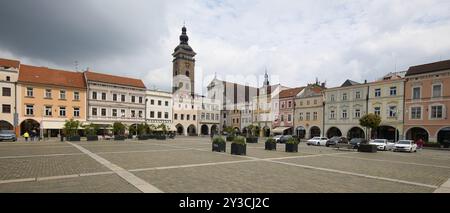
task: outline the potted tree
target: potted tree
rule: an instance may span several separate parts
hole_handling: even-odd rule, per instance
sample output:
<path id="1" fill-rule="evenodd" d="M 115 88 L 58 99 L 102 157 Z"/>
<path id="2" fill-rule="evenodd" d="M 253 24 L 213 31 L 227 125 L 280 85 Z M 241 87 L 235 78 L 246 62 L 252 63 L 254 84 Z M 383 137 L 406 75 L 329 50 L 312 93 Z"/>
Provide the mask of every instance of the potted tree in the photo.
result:
<path id="1" fill-rule="evenodd" d="M 235 131 L 233 127 L 229 126 L 224 128 L 224 132 L 228 133 L 227 134 L 226 139 L 226 141 L 233 141 L 235 136 Z"/>
<path id="2" fill-rule="evenodd" d="M 90 123 L 92 124 L 84 125 L 83 127 L 86 133 L 87 141 L 98 141 L 97 131 L 98 129 L 97 125 Z"/>
<path id="3" fill-rule="evenodd" d="M 276 140 L 271 137 L 270 137 L 266 140 L 265 145 L 265 150 L 276 150 Z"/>
<path id="4" fill-rule="evenodd" d="M 377 128 L 380 125 L 381 121 L 381 117 L 375 114 L 371 113 L 369 113 L 360 118 L 359 123 L 360 121 L 360 125 L 369 129 L 370 130 Z M 377 152 L 377 147 L 376 145 L 372 145 L 367 142 L 369 140 L 365 140 L 367 141 L 365 143 L 361 143 L 358 147 L 358 152 Z M 368 131 L 366 131 L 366 139 L 369 139 L 368 138 L 367 133 L 368 135 Z"/>
<path id="5" fill-rule="evenodd" d="M 146 140 L 148 139 L 147 130 L 147 126 L 149 125 L 145 124 L 138 124 L 137 127 L 137 132 L 138 134 L 137 139 L 140 140 Z"/>
<path id="6" fill-rule="evenodd" d="M 214 136 L 213 140 L 212 141 L 212 151 L 219 152 L 225 152 L 226 150 L 226 143 L 223 137 L 219 136 Z"/>
<path id="7" fill-rule="evenodd" d="M 285 152 L 298 152 L 298 147 L 299 141 L 298 141 L 295 139 L 291 137 L 292 138 L 289 138 L 286 142 L 285 148 Z"/>
<path id="8" fill-rule="evenodd" d="M 256 132 L 256 126 L 252 125 L 250 125 L 246 128 L 248 129 L 246 141 L 248 143 L 258 143 L 258 138 Z"/>
<path id="9" fill-rule="evenodd" d="M 236 136 L 233 141 L 231 145 L 231 154 L 238 155 L 246 155 L 246 144 L 245 137 L 241 136 Z"/>
<path id="10" fill-rule="evenodd" d="M 125 134 L 126 126 L 120 122 L 114 122 L 113 125 L 114 140 L 118 140 L 122 141 L 125 140 Z"/>
<path id="11" fill-rule="evenodd" d="M 155 139 L 156 137 L 155 133 L 156 127 L 154 124 L 150 124 L 149 126 L 148 124 L 148 134 L 147 138 L 150 139 Z"/>
<path id="12" fill-rule="evenodd" d="M 160 130 L 157 135 L 156 138 L 158 140 L 166 140 L 167 138 L 167 127 L 164 123 L 160 123 L 162 124 L 158 125 L 157 129 Z"/>
<path id="13" fill-rule="evenodd" d="M 78 133 L 78 130 L 80 126 L 80 122 L 78 120 L 70 119 L 71 120 L 66 120 L 63 129 L 64 133 L 66 136 L 66 140 L 69 141 L 80 141 L 80 137 Z"/>

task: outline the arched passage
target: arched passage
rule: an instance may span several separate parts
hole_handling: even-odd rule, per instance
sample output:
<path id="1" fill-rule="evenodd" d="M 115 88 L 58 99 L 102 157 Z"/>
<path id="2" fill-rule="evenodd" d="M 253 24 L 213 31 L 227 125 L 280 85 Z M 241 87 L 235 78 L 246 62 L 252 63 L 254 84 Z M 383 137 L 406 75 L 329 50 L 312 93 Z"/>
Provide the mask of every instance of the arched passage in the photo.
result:
<path id="1" fill-rule="evenodd" d="M 187 129 L 188 135 L 191 136 L 197 136 L 196 128 L 195 126 L 191 124 Z"/>
<path id="2" fill-rule="evenodd" d="M 315 126 L 314 126 L 310 128 L 310 138 L 316 137 L 320 137 L 321 135 L 321 131 L 319 127 Z"/>
<path id="3" fill-rule="evenodd" d="M 6 121 L 2 120 L 0 120 L 0 130 L 13 130 L 14 128 L 12 124 Z"/>
<path id="4" fill-rule="evenodd" d="M 354 127 L 352 128 L 348 131 L 347 136 L 348 139 L 357 138 L 365 138 L 365 135 L 364 130 L 359 127 Z"/>
<path id="5" fill-rule="evenodd" d="M 243 135 L 247 135 L 248 131 L 249 132 L 247 127 L 244 127 L 242 130 Z"/>
<path id="6" fill-rule="evenodd" d="M 328 129 L 327 133 L 327 137 L 330 138 L 336 136 L 342 136 L 342 134 L 339 128 L 335 127 L 332 127 Z"/>
<path id="7" fill-rule="evenodd" d="M 406 139 L 410 140 L 414 140 L 414 141 L 419 139 L 420 137 L 423 141 L 428 142 L 429 135 L 427 131 L 427 130 L 423 129 L 425 128 L 419 127 L 411 127 L 406 133 Z"/>
<path id="8" fill-rule="evenodd" d="M 204 125 L 201 126 L 201 134 L 204 135 L 208 135 L 209 134 L 209 130 L 208 126 L 204 124 Z"/>
<path id="9" fill-rule="evenodd" d="M 23 121 L 22 121 L 20 125 L 20 134 L 22 135 L 26 132 L 28 132 L 30 135 L 33 131 L 34 132 L 38 135 L 40 135 L 40 123 L 35 120 L 31 119 L 27 119 Z"/>
<path id="10" fill-rule="evenodd" d="M 299 139 L 304 139 L 306 135 L 306 129 L 302 126 L 298 126 L 295 131 L 297 136 L 298 136 Z"/>
<path id="11" fill-rule="evenodd" d="M 218 129 L 217 124 L 216 126 L 215 124 L 211 126 L 211 132 L 210 130 L 211 134 L 215 134 L 213 135 L 218 134 Z"/>
<path id="12" fill-rule="evenodd" d="M 382 139 L 386 139 L 390 141 L 397 141 L 399 138 L 399 131 L 395 128 L 391 126 L 382 125 L 384 126 L 379 126 L 379 127 L 372 131 L 372 135 L 377 138 Z"/>
<path id="13" fill-rule="evenodd" d="M 176 130 L 178 135 L 183 135 L 184 133 L 184 128 L 181 124 L 177 124 L 176 126 Z"/>
<path id="14" fill-rule="evenodd" d="M 236 134 L 240 134 L 241 133 L 239 128 L 237 127 L 234 128 Z"/>
<path id="15" fill-rule="evenodd" d="M 444 145 L 444 147 L 449 146 L 450 144 L 450 127 L 447 127 L 443 128 L 438 131 L 437 138 L 438 142 Z"/>

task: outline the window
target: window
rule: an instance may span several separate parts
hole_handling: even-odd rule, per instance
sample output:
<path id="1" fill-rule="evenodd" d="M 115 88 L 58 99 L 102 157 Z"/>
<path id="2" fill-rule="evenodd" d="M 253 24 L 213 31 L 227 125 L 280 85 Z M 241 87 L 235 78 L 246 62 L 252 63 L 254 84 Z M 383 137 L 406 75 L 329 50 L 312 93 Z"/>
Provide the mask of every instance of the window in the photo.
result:
<path id="1" fill-rule="evenodd" d="M 9 96 L 7 97 L 11 96 L 11 88 L 5 87 L 3 87 L 2 90 L 2 96 Z"/>
<path id="2" fill-rule="evenodd" d="M 45 106 L 45 116 L 52 116 L 52 107 L 50 106 Z"/>
<path id="3" fill-rule="evenodd" d="M 102 100 L 106 100 L 107 98 L 106 93 L 102 93 Z"/>
<path id="4" fill-rule="evenodd" d="M 142 118 L 143 116 L 143 111 L 139 111 L 138 114 L 139 118 Z"/>
<path id="5" fill-rule="evenodd" d="M 335 111 L 333 110 L 331 111 L 330 112 L 330 119 L 335 119 Z"/>
<path id="6" fill-rule="evenodd" d="M 92 95 L 92 99 L 96 100 L 97 98 L 97 92 L 93 92 Z"/>
<path id="7" fill-rule="evenodd" d="M 135 96 L 131 96 L 131 102 L 134 103 L 135 103 Z"/>
<path id="8" fill-rule="evenodd" d="M 122 118 L 125 117 L 126 113 L 125 109 L 121 109 L 121 116 Z"/>
<path id="9" fill-rule="evenodd" d="M 377 88 L 379 89 L 375 89 L 375 97 L 380 97 L 381 95 L 381 89 Z"/>
<path id="10" fill-rule="evenodd" d="M 31 87 L 27 87 L 26 93 L 27 97 L 33 97 L 33 88 Z"/>
<path id="11" fill-rule="evenodd" d="M 432 88 L 432 97 L 439 97 L 443 95 L 441 95 L 441 91 L 442 85 L 440 84 L 436 84 L 438 85 L 433 85 Z"/>
<path id="12" fill-rule="evenodd" d="M 160 100 L 158 100 L 158 105 L 161 106 L 162 105 L 162 101 Z"/>
<path id="13" fill-rule="evenodd" d="M 389 117 L 396 117 L 397 107 L 395 106 L 389 106 Z"/>
<path id="14" fill-rule="evenodd" d="M 92 114 L 93 116 L 97 116 L 97 108 L 92 108 Z"/>
<path id="15" fill-rule="evenodd" d="M 210 120 L 210 113 L 206 113 L 206 120 Z"/>
<path id="16" fill-rule="evenodd" d="M 292 117 L 290 113 L 288 116 L 288 122 L 291 122 L 291 118 L 292 120 L 291 116 Z"/>
<path id="17" fill-rule="evenodd" d="M 154 100 L 152 98 L 150 102 L 151 102 L 151 105 L 154 105 Z"/>
<path id="18" fill-rule="evenodd" d="M 303 101 L 300 101 L 300 106 L 303 106 Z"/>
<path id="19" fill-rule="evenodd" d="M 188 113 L 186 116 L 186 120 L 190 120 L 190 115 Z"/>
<path id="20" fill-rule="evenodd" d="M 156 118 L 162 118 L 162 112 L 158 112 L 157 115 L 158 117 Z"/>
<path id="21" fill-rule="evenodd" d="M 78 91 L 74 91 L 74 100 L 80 100 L 80 96 Z"/>
<path id="22" fill-rule="evenodd" d="M 33 105 L 26 105 L 26 115 L 34 115 L 34 112 Z"/>
<path id="23" fill-rule="evenodd" d="M 106 108 L 102 108 L 101 111 L 101 116 L 105 117 L 106 115 Z"/>
<path id="24" fill-rule="evenodd" d="M 178 119 L 178 115 L 175 113 L 174 115 L 174 119 L 177 120 Z"/>
<path id="25" fill-rule="evenodd" d="M 189 71 L 186 71 L 185 73 L 188 78 L 189 76 Z"/>
<path id="26" fill-rule="evenodd" d="M 292 104 L 290 100 L 288 103 L 288 108 L 291 108 L 291 104 Z"/>
<path id="27" fill-rule="evenodd" d="M 202 113 L 201 116 L 201 120 L 205 120 L 205 113 Z"/>
<path id="28" fill-rule="evenodd" d="M 397 92 L 397 88 L 395 87 L 390 87 L 390 96 L 396 96 Z"/>
<path id="29" fill-rule="evenodd" d="M 216 114 L 216 120 L 219 120 L 219 114 Z"/>
<path id="30" fill-rule="evenodd" d="M 355 97 L 356 99 L 360 99 L 361 98 L 361 94 L 360 91 L 356 91 Z"/>
<path id="31" fill-rule="evenodd" d="M 79 117 L 80 115 L 80 108 L 74 108 L 74 115 L 72 116 L 76 117 Z"/>
<path id="32" fill-rule="evenodd" d="M 306 115 L 306 120 L 309 121 L 310 119 L 310 112 L 307 112 Z"/>
<path id="33" fill-rule="evenodd" d="M 139 97 L 139 103 L 143 103 L 143 98 L 141 97 Z"/>
<path id="34" fill-rule="evenodd" d="M 8 81 L 10 81 L 10 76 L 6 76 L 6 81 L 10 82 Z"/>
<path id="35" fill-rule="evenodd" d="M 61 100 L 65 100 L 66 98 L 66 91 L 64 90 L 60 90 L 60 98 Z"/>
<path id="36" fill-rule="evenodd" d="M 441 105 L 437 105 L 439 106 L 431 106 L 431 118 L 434 119 L 439 119 L 443 117 L 443 106 Z"/>
<path id="37" fill-rule="evenodd" d="M 195 122 L 196 118 L 196 115 L 193 115 L 193 119 Z"/>
<path id="38" fill-rule="evenodd" d="M 281 120 L 283 123 L 284 119 L 284 115 L 281 115 Z"/>
<path id="39" fill-rule="evenodd" d="M 113 117 L 117 117 L 117 109 L 112 109 L 112 115 Z"/>
<path id="40" fill-rule="evenodd" d="M 113 101 L 117 101 L 117 94 L 113 94 Z"/>
<path id="41" fill-rule="evenodd" d="M 345 100 L 343 101 L 347 100 L 347 93 L 343 93 L 342 100 Z"/>
<path id="42" fill-rule="evenodd" d="M 420 99 L 421 95 L 421 88 L 419 87 L 415 87 L 413 88 L 413 92 L 412 96 L 413 94 L 413 99 Z"/>
<path id="43" fill-rule="evenodd" d="M 2 113 L 11 113 L 11 105 L 3 104 L 2 107 Z"/>
<path id="44" fill-rule="evenodd" d="M 318 113 L 317 112 L 313 112 L 313 120 L 317 120 L 318 118 Z"/>
<path id="45" fill-rule="evenodd" d="M 169 106 L 169 102 L 167 101 L 165 101 L 165 106 Z"/>
<path id="46" fill-rule="evenodd" d="M 151 111 L 150 114 L 150 118 L 154 118 L 155 116 L 155 115 L 154 111 Z"/>
<path id="47" fill-rule="evenodd" d="M 167 112 L 164 113 L 164 118 L 167 119 L 169 118 L 169 113 Z"/>
<path id="48" fill-rule="evenodd" d="M 181 120 L 184 120 L 184 114 L 181 114 Z"/>
<path id="49" fill-rule="evenodd" d="M 121 95 L 121 102 L 125 102 L 125 95 Z"/>
<path id="50" fill-rule="evenodd" d="M 361 117 L 361 113 L 360 109 L 356 109 L 355 112 L 354 118 L 355 117 L 356 118 L 360 118 Z"/>
<path id="51" fill-rule="evenodd" d="M 60 107 L 59 110 L 59 116 L 61 117 L 65 117 L 66 115 L 66 107 Z"/>
<path id="52" fill-rule="evenodd" d="M 421 119 L 421 107 L 411 107 L 411 119 Z"/>
<path id="53" fill-rule="evenodd" d="M 335 100 L 335 96 L 333 95 L 331 95 L 331 98 L 330 98 L 333 103 Z"/>
<path id="54" fill-rule="evenodd" d="M 378 115 L 379 116 L 380 116 L 381 110 L 381 108 L 379 107 L 375 107 L 374 110 L 374 114 Z"/>
<path id="55" fill-rule="evenodd" d="M 314 105 L 316 105 L 317 104 L 317 100 L 314 100 Z"/>
<path id="56" fill-rule="evenodd" d="M 131 110 L 131 116 L 132 118 L 136 117 L 135 110 Z"/>
<path id="57" fill-rule="evenodd" d="M 45 98 L 50 99 L 52 98 L 52 94 L 51 89 L 46 89 L 45 92 Z"/>
<path id="58" fill-rule="evenodd" d="M 303 113 L 299 113 L 299 120 L 302 121 L 303 119 Z"/>
<path id="59" fill-rule="evenodd" d="M 342 110 L 342 117 L 343 119 L 347 119 L 347 110 Z"/>

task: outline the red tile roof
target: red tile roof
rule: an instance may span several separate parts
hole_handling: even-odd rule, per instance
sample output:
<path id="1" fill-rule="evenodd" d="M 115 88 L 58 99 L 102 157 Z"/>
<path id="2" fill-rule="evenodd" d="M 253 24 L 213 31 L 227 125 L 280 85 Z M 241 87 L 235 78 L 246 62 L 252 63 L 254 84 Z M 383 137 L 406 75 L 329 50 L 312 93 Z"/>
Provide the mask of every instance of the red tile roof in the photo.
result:
<path id="1" fill-rule="evenodd" d="M 432 72 L 445 70 L 450 69 L 450 60 L 446 60 L 444 61 L 440 61 L 432 63 L 414 66 L 410 67 L 407 72 L 406 75 L 406 76 L 410 76 L 412 75 L 428 73 Z"/>
<path id="2" fill-rule="evenodd" d="M 129 86 L 141 88 L 146 88 L 142 80 L 125 77 L 123 77 L 111 75 L 99 73 L 88 71 L 86 71 L 85 73 L 88 81 L 94 81 L 106 83 L 123 85 L 125 86 Z"/>
<path id="3" fill-rule="evenodd" d="M 3 67 L 10 67 L 19 68 L 20 63 L 21 62 L 16 60 L 4 59 L 0 58 L 0 66 Z"/>
<path id="4" fill-rule="evenodd" d="M 296 95 L 304 89 L 304 87 L 297 87 L 299 88 L 295 88 L 283 90 L 280 93 L 279 98 L 285 98 L 292 97 Z"/>
<path id="5" fill-rule="evenodd" d="M 61 70 L 51 69 L 44 67 L 39 67 L 27 65 L 20 65 L 19 76 L 18 82 L 23 83 L 33 83 L 51 85 L 67 87 L 80 88 L 86 88 L 85 79 L 84 81 L 83 73 L 79 72 L 74 72 Z"/>

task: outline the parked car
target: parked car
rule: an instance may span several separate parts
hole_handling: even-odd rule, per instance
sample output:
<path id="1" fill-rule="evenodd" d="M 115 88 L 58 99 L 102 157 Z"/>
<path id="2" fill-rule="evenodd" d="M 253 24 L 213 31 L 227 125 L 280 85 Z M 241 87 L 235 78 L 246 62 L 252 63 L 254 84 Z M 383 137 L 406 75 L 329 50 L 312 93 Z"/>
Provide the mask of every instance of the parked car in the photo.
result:
<path id="1" fill-rule="evenodd" d="M 283 135 L 277 135 L 273 136 L 273 139 L 277 142 L 275 143 L 280 143 L 280 140 Z"/>
<path id="2" fill-rule="evenodd" d="M 326 145 L 327 147 L 337 145 L 335 144 L 342 143 L 348 143 L 348 139 L 344 137 L 340 136 L 335 136 L 327 140 Z"/>
<path id="3" fill-rule="evenodd" d="M 384 151 L 388 150 L 392 150 L 394 147 L 395 143 L 390 142 L 386 139 L 375 139 L 370 141 L 369 140 L 369 144 L 376 145 L 378 150 L 384 150 Z"/>
<path id="4" fill-rule="evenodd" d="M 414 141 L 410 140 L 399 140 L 394 146 L 393 152 L 399 151 L 416 152 L 417 150 L 417 145 Z"/>
<path id="5" fill-rule="evenodd" d="M 290 139 L 294 137 L 290 135 L 283 135 L 279 140 L 280 143 L 285 143 Z"/>
<path id="6" fill-rule="evenodd" d="M 315 145 L 319 146 L 322 145 L 326 145 L 326 143 L 328 139 L 329 138 L 323 137 L 313 137 L 312 139 L 308 140 L 306 144 L 309 145 Z"/>
<path id="7" fill-rule="evenodd" d="M 351 144 L 354 149 L 357 149 L 361 143 L 366 143 L 367 141 L 363 138 L 352 138 L 349 143 Z"/>
<path id="8" fill-rule="evenodd" d="M 0 130 L 0 141 L 15 141 L 17 140 L 16 135 L 14 131 L 15 130 Z"/>

